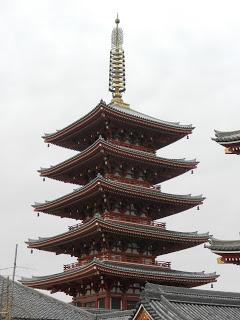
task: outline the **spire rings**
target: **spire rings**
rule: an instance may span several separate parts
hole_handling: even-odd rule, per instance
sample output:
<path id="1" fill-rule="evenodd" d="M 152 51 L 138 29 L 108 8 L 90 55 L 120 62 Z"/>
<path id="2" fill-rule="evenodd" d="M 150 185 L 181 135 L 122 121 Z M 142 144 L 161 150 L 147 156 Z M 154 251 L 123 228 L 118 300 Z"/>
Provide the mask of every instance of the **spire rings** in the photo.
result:
<path id="1" fill-rule="evenodd" d="M 120 21 L 118 15 L 115 21 L 116 25 L 112 32 L 111 39 L 110 63 L 109 70 L 109 91 L 112 92 L 112 99 L 111 103 L 114 103 L 122 107 L 128 108 L 130 106 L 122 100 L 122 93 L 126 91 L 125 72 L 125 60 L 124 51 L 122 47 L 123 41 L 123 32 L 119 25 Z"/>
<path id="2" fill-rule="evenodd" d="M 121 93 L 125 91 L 126 90 L 125 83 L 125 61 L 124 52 L 123 50 L 115 52 L 115 50 L 111 50 L 110 55 L 110 59 L 109 80 L 109 91 L 113 93 Z"/>

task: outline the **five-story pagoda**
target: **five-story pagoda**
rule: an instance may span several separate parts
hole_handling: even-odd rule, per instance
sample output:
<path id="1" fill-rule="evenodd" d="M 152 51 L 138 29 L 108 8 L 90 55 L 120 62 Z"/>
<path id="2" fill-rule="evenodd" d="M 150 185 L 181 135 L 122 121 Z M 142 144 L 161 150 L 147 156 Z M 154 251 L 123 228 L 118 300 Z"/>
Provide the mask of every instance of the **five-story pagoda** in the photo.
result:
<path id="1" fill-rule="evenodd" d="M 54 292 L 61 291 L 72 296 L 75 303 L 80 306 L 119 309 L 131 308 L 138 300 L 141 289 L 147 281 L 160 284 L 188 287 L 193 287 L 216 281 L 216 273 L 206 274 L 202 272 L 186 272 L 171 269 L 170 262 L 163 262 L 156 260 L 158 256 L 202 244 L 208 240 L 208 233 L 200 234 L 193 232 L 179 232 L 167 230 L 165 224 L 156 220 L 181 212 L 202 204 L 203 196 L 165 194 L 161 191 L 158 184 L 193 169 L 198 165 L 196 161 L 166 159 L 156 156 L 156 151 L 192 133 L 193 127 L 162 121 L 140 113 L 130 108 L 122 99 L 122 94 L 125 90 L 125 71 L 124 52 L 122 48 L 122 31 L 119 27 L 118 17 L 112 33 L 112 47 L 110 57 L 110 77 L 109 89 L 114 95 L 109 105 L 102 101 L 84 117 L 59 131 L 44 136 L 45 142 L 80 151 L 77 155 L 61 163 L 47 169 L 40 169 L 40 176 L 80 185 L 79 189 L 57 199 L 34 205 L 34 211 L 78 220 L 78 224 L 71 226 L 67 232 L 51 237 L 28 241 L 28 248 L 50 251 L 59 254 L 68 254 L 77 258 L 75 263 L 64 266 L 64 271 L 58 274 L 21 280 L 25 285 Z"/>

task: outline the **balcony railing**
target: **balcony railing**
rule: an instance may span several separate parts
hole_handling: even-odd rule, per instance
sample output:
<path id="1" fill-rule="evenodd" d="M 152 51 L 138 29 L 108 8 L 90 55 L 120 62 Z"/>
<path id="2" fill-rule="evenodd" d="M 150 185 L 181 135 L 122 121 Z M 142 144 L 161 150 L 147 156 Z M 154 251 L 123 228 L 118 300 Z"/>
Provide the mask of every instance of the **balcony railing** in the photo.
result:
<path id="1" fill-rule="evenodd" d="M 142 186 L 150 188 L 150 186 L 151 186 L 149 182 L 143 180 L 139 180 L 134 178 L 123 177 L 114 175 L 113 174 L 110 174 L 106 175 L 106 178 L 120 182 L 124 183 L 131 184 L 139 186 Z"/>
<path id="2" fill-rule="evenodd" d="M 127 143 L 117 140 L 111 139 L 109 139 L 110 142 L 114 144 L 118 145 L 132 149 L 137 149 L 135 150 L 147 152 L 155 154 L 155 150 L 152 148 L 150 148 L 139 145 Z"/>
<path id="3" fill-rule="evenodd" d="M 82 226 L 83 224 L 81 221 L 80 223 L 70 226 L 68 226 L 69 231 L 76 229 Z"/>
<path id="4" fill-rule="evenodd" d="M 143 218 L 140 218 L 136 216 L 132 216 L 128 215 L 120 214 L 113 212 L 107 212 L 102 215 L 103 219 L 108 219 L 126 222 L 141 224 L 158 227 L 164 229 L 166 229 L 166 223 L 164 222 L 159 222 L 151 221 L 147 219 Z M 79 223 L 71 226 L 68 226 L 69 231 L 71 231 L 77 229 L 83 225 L 83 221 Z"/>
<path id="5" fill-rule="evenodd" d="M 166 228 L 166 223 L 164 222 L 160 222 L 150 221 L 149 219 L 137 217 L 138 216 L 133 216 L 121 214 L 119 214 L 115 212 L 105 212 L 102 217 L 105 219 L 109 219 L 121 221 L 135 223 L 147 225 L 154 226 L 164 229 Z"/>
<path id="6" fill-rule="evenodd" d="M 164 222 L 157 222 L 153 221 L 152 223 L 151 221 L 151 225 L 161 228 L 165 229 L 166 227 L 166 223 Z"/>
<path id="7" fill-rule="evenodd" d="M 161 261 L 155 260 L 154 264 L 151 258 L 139 257 L 133 257 L 121 255 L 107 254 L 102 254 L 97 256 L 100 260 L 107 260 L 123 262 L 146 265 L 151 266 L 157 266 L 166 269 L 170 269 L 171 267 L 171 262 Z M 91 257 L 88 258 L 77 262 L 64 265 L 64 271 L 65 271 L 76 268 L 85 264 L 90 261 L 91 261 Z"/>

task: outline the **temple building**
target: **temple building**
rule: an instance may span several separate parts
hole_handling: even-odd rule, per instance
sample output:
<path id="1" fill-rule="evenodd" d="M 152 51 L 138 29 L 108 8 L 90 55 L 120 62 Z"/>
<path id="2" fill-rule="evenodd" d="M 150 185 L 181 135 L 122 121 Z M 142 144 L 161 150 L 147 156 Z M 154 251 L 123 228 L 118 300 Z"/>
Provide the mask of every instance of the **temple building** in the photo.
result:
<path id="1" fill-rule="evenodd" d="M 65 293 L 72 296 L 74 304 L 83 307 L 114 309 L 130 309 L 134 307 L 146 282 L 183 287 L 195 287 L 216 281 L 217 275 L 212 273 L 179 271 L 172 269 L 170 261 L 159 261 L 158 256 L 196 246 L 208 242 L 209 233 L 183 232 L 169 230 L 161 219 L 202 205 L 204 198 L 200 196 L 170 194 L 162 192 L 159 184 L 196 168 L 198 163 L 194 160 L 176 159 L 168 159 L 157 156 L 156 151 L 191 134 L 194 128 L 190 125 L 184 125 L 160 120 L 136 111 L 123 101 L 122 94 L 125 90 L 125 65 L 123 44 L 123 34 L 117 17 L 112 34 L 112 45 L 110 57 L 109 89 L 112 93 L 112 101 L 108 104 L 101 100 L 94 109 L 80 119 L 60 130 L 44 136 L 44 142 L 79 151 L 77 155 L 63 162 L 49 168 L 44 168 L 39 171 L 43 178 L 49 178 L 81 186 L 71 193 L 43 203 L 37 203 L 33 206 L 36 213 L 41 212 L 63 218 L 71 218 L 77 220 L 77 224 L 70 226 L 66 232 L 48 238 L 30 239 L 27 243 L 29 248 L 48 251 L 58 254 L 67 254 L 76 258 L 76 262 L 63 266 L 63 272 L 51 275 L 22 279 L 22 283 L 30 287 Z"/>
<path id="2" fill-rule="evenodd" d="M 219 264 L 233 264 L 240 265 L 240 240 L 220 240 L 213 238 L 209 239 L 209 244 L 204 245 L 214 253 L 220 256 L 217 260 Z"/>
<path id="3" fill-rule="evenodd" d="M 234 154 L 239 155 L 240 153 L 240 130 L 236 131 L 227 132 L 215 130 L 215 137 L 211 139 L 215 141 L 225 147 L 225 153 L 228 154 Z"/>
<path id="4" fill-rule="evenodd" d="M 206 244 L 205 247 L 209 248 L 213 253 L 219 256 L 217 260 L 219 264 L 233 264 L 240 265 L 240 240 L 221 240 L 212 238 L 209 240 L 209 244 Z M 240 131 L 233 131 L 229 132 L 219 131 L 215 130 L 215 138 L 211 138 L 221 145 L 225 147 L 225 154 L 233 154 L 240 155 Z"/>
<path id="5" fill-rule="evenodd" d="M 141 294 L 141 300 L 133 315 L 129 316 L 128 320 L 197 320 L 236 320 L 240 319 L 240 294 L 232 292 L 212 291 L 165 286 L 147 283 L 144 290 Z"/>

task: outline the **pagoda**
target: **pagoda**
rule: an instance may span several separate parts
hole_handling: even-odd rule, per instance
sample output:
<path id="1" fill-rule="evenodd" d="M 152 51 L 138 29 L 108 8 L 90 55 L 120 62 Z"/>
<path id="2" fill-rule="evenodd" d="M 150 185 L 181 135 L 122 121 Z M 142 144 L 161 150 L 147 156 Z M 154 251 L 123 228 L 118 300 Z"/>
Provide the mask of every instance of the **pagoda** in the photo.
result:
<path id="1" fill-rule="evenodd" d="M 159 184 L 196 168 L 197 164 L 196 160 L 168 159 L 156 156 L 156 151 L 189 135 L 194 128 L 190 125 L 162 121 L 134 110 L 122 100 L 122 94 L 125 90 L 125 68 L 124 51 L 122 47 L 123 36 L 118 17 L 112 33 L 112 45 L 110 57 L 109 89 L 112 93 L 112 101 L 108 104 L 101 100 L 95 108 L 82 118 L 55 133 L 44 135 L 44 141 L 48 144 L 52 144 L 78 151 L 77 155 L 57 165 L 39 171 L 42 177 L 79 185 L 73 192 L 54 200 L 34 204 L 34 209 L 37 213 L 41 212 L 61 217 L 76 219 L 78 224 L 70 226 L 66 232 L 55 236 L 35 240 L 29 239 L 28 248 L 49 251 L 58 254 L 66 254 L 76 257 L 76 262 L 63 266 L 63 272 L 52 275 L 22 279 L 22 283 L 30 287 L 49 290 L 53 292 L 64 292 L 73 297 L 73 301 L 77 306 L 113 309 L 128 309 L 133 307 L 139 299 L 140 292 L 146 282 L 185 287 L 195 287 L 216 281 L 217 275 L 213 273 L 179 271 L 171 269 L 171 262 L 159 261 L 158 256 L 196 246 L 206 242 L 209 237 L 208 233 L 200 234 L 196 232 L 181 232 L 168 230 L 161 219 L 201 205 L 205 199 L 201 196 L 181 195 L 170 194 L 162 192 Z"/>
<path id="2" fill-rule="evenodd" d="M 215 130 L 215 137 L 211 139 L 215 141 L 219 144 L 225 147 L 225 153 L 228 154 L 234 154 L 239 155 L 240 153 L 240 130 L 236 131 L 229 131 L 227 132 L 223 131 L 219 131 Z"/>

